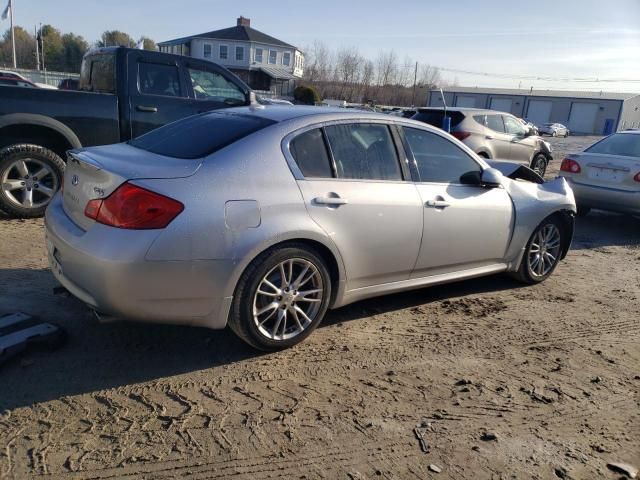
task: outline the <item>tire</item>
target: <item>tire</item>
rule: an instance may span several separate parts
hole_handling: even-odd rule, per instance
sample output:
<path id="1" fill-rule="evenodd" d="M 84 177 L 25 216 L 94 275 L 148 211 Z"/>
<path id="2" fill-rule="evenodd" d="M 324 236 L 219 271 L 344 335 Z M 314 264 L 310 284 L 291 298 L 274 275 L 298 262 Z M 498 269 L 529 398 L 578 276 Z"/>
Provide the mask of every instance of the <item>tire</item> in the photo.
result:
<path id="1" fill-rule="evenodd" d="M 267 351 L 275 351 L 291 347 L 301 342 L 310 335 L 322 320 L 328 307 L 331 296 L 331 280 L 325 261 L 316 251 L 303 244 L 293 243 L 268 250 L 253 260 L 243 273 L 237 284 L 228 324 L 231 329 L 237 336 L 256 349 Z M 303 283 L 298 286 L 311 286 L 304 292 L 313 292 L 301 297 L 296 283 L 299 279 Z M 289 273 L 288 265 L 292 265 L 293 275 Z M 283 283 L 281 264 L 285 271 Z"/>
<path id="2" fill-rule="evenodd" d="M 569 131 L 565 132 L 564 138 L 567 138 L 569 136 L 569 132 L 567 132 Z"/>
<path id="3" fill-rule="evenodd" d="M 43 215 L 48 204 L 61 185 L 65 166 L 63 160 L 54 152 L 41 146 L 30 144 L 15 144 L 0 150 L 0 209 L 12 216 L 20 218 L 30 218 L 39 217 Z"/>
<path id="4" fill-rule="evenodd" d="M 552 216 L 546 218 L 536 229 L 527 243 L 521 263 L 517 272 L 513 276 L 520 281 L 527 284 L 536 284 L 544 281 L 551 275 L 559 263 L 566 234 L 562 224 L 556 217 Z M 548 242 L 542 242 L 546 235 L 551 235 Z M 537 249 L 542 250 L 542 255 L 536 253 Z M 543 257 L 545 259 L 540 269 L 540 262 Z M 545 253 L 555 258 L 552 260 Z M 541 249 L 542 245 L 546 248 Z"/>
<path id="5" fill-rule="evenodd" d="M 555 131 L 553 131 L 551 135 L 552 137 L 556 137 L 557 136 L 557 132 Z"/>
<path id="6" fill-rule="evenodd" d="M 577 216 L 579 217 L 583 217 L 589 214 L 591 210 L 591 208 L 590 207 L 578 206 L 577 209 Z"/>
<path id="7" fill-rule="evenodd" d="M 547 166 L 547 158 L 541 153 L 536 154 L 531 163 L 531 169 L 535 171 L 542 177 L 545 175 Z"/>

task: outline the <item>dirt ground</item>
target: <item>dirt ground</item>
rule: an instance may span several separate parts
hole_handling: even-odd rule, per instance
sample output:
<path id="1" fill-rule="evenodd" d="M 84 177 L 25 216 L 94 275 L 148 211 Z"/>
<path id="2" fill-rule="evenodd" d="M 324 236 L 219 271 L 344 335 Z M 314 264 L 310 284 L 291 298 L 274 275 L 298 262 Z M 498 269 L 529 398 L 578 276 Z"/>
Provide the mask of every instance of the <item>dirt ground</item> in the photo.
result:
<path id="1" fill-rule="evenodd" d="M 640 218 L 596 212 L 578 220 L 573 249 L 546 283 L 527 288 L 501 275 L 369 300 L 330 312 L 325 322 L 305 343 L 291 350 L 272 354 L 257 354 L 226 331 L 123 323 L 99 324 L 78 300 L 53 296 L 54 280 L 47 267 L 43 238 L 43 222 L 0 219 L 0 312 L 25 311 L 67 328 L 69 341 L 60 350 L 28 353 L 0 367 L 0 478 L 208 478 L 393 479 L 622 478 L 606 468 L 609 461 L 624 461 L 640 467 Z M 592 142 L 593 138 L 554 139 L 556 172 L 564 153 Z M 417 436 L 424 438 L 425 453 Z"/>

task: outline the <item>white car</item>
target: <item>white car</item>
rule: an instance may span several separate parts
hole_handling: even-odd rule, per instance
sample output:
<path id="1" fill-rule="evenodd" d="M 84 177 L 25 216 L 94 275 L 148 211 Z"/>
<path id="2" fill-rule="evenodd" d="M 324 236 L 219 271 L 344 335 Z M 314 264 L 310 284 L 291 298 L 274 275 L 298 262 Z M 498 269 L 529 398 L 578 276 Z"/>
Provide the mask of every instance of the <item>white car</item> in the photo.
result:
<path id="1" fill-rule="evenodd" d="M 546 123 L 539 127 L 538 130 L 540 135 L 546 134 L 554 137 L 559 136 L 565 137 L 565 138 L 569 136 L 570 132 L 568 128 L 562 124 L 558 123 Z"/>

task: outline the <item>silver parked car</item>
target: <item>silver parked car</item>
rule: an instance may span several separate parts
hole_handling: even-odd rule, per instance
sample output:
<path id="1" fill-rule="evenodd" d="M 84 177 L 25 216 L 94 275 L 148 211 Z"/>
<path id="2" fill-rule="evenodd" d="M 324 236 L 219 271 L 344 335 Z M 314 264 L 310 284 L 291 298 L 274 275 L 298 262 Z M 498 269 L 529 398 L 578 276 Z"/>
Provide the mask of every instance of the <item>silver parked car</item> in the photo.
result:
<path id="1" fill-rule="evenodd" d="M 540 135 L 549 135 L 554 137 L 558 136 L 563 137 L 568 137 L 570 133 L 568 128 L 562 124 L 558 123 L 546 123 L 541 126 L 538 129 Z"/>
<path id="2" fill-rule="evenodd" d="M 450 135 L 419 122 L 386 115 L 341 109 L 278 106 L 236 108 L 190 117 L 168 125 L 126 143 L 70 151 L 62 192 L 57 194 L 46 211 L 46 233 L 51 270 L 63 286 L 102 315 L 138 320 L 224 328 L 227 324 L 250 345 L 267 350 L 285 348 L 303 340 L 320 322 L 328 308 L 336 308 L 368 297 L 500 272 L 511 272 L 527 284 L 545 281 L 566 253 L 573 233 L 574 197 L 563 178 L 545 183 L 527 167 L 499 162 L 496 170 Z"/>
<path id="3" fill-rule="evenodd" d="M 640 215 L 640 130 L 616 133 L 606 137 L 588 148 L 582 153 L 568 155 L 562 162 L 560 175 L 567 179 L 575 194 L 579 214 L 586 214 L 593 208 Z"/>
<path id="4" fill-rule="evenodd" d="M 548 164 L 553 159 L 551 146 L 536 135 L 534 131 L 524 126 L 518 118 L 510 114 L 498 111 L 456 107 L 444 109 L 436 107 L 420 108 L 412 118 L 442 129 L 445 115 L 451 119 L 451 134 L 463 142 L 477 154 L 485 158 L 503 161 L 519 162 L 528 166 L 537 172 L 540 176 L 544 176 Z"/>

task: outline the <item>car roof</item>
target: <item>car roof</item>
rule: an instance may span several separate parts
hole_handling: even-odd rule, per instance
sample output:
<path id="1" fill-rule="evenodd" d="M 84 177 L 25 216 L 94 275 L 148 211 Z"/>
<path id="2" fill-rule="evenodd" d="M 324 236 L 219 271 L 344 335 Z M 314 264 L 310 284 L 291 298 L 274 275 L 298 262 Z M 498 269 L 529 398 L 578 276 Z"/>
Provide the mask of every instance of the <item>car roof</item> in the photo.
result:
<path id="1" fill-rule="evenodd" d="M 377 119 L 389 121 L 390 117 L 386 114 L 353 109 L 348 109 L 333 107 L 310 106 L 294 105 L 261 105 L 255 106 L 238 107 L 218 110 L 209 113 L 212 114 L 238 114 L 247 115 L 279 122 L 305 117 L 327 118 L 332 120 L 341 118 L 348 119 Z"/>

